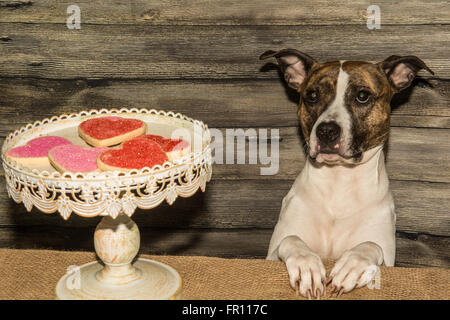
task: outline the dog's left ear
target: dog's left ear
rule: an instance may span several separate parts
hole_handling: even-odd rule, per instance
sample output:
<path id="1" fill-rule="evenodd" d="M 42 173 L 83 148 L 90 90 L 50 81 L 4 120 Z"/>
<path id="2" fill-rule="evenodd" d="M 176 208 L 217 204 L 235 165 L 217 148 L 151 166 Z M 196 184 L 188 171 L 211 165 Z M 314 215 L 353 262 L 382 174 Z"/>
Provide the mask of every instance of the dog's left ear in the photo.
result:
<path id="1" fill-rule="evenodd" d="M 393 55 L 378 64 L 382 68 L 389 80 L 394 89 L 398 92 L 408 87 L 411 83 L 415 77 L 418 71 L 422 69 L 426 70 L 434 75 L 434 73 L 422 60 L 415 56 L 399 56 Z"/>
<path id="2" fill-rule="evenodd" d="M 258 59 L 263 60 L 271 57 L 275 57 L 287 83 L 290 87 L 297 90 L 300 86 L 307 76 L 312 67 L 316 62 L 312 57 L 295 49 L 284 49 L 277 52 L 270 50 L 263 53 Z"/>

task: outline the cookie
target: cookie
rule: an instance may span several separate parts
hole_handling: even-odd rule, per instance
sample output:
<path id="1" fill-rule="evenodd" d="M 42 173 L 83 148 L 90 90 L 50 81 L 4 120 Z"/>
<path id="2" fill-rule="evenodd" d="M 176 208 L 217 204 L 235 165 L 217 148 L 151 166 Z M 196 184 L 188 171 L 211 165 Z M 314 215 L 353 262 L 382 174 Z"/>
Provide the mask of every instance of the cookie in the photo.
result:
<path id="1" fill-rule="evenodd" d="M 34 166 L 49 165 L 48 154 L 49 150 L 57 146 L 64 145 L 70 145 L 71 142 L 61 137 L 55 136 L 43 136 L 30 140 L 26 145 L 14 148 L 8 151 L 6 155 L 8 158 L 17 162 L 24 166 Z"/>
<path id="2" fill-rule="evenodd" d="M 158 135 L 154 135 L 149 134 L 143 135 L 134 139 L 148 139 L 157 142 L 161 146 L 163 150 L 166 154 L 169 160 L 173 160 L 179 158 L 188 154 L 191 150 L 190 144 L 188 141 L 181 139 L 167 139 Z"/>
<path id="3" fill-rule="evenodd" d="M 99 171 L 97 164 L 97 159 L 100 153 L 101 153 L 109 149 L 107 148 L 85 148 L 80 146 L 72 145 L 61 145 L 51 149 L 48 153 L 48 157 L 51 163 L 58 171 L 63 172 L 84 172 Z"/>
<path id="4" fill-rule="evenodd" d="M 85 120 L 78 126 L 78 132 L 81 138 L 91 145 L 97 147 L 105 147 L 115 145 L 143 134 L 146 132 L 146 125 L 142 120 L 124 118 L 113 116 L 109 116 L 105 117 L 102 117 Z"/>
<path id="5" fill-rule="evenodd" d="M 155 165 L 161 165 L 168 160 L 167 155 L 159 144 L 149 139 L 140 139 L 136 138 L 131 140 L 126 141 L 122 144 L 120 149 L 111 149 L 101 153 L 97 159 L 97 163 L 99 168 L 104 171 L 120 170 L 141 169 L 145 167 L 151 168 Z"/>

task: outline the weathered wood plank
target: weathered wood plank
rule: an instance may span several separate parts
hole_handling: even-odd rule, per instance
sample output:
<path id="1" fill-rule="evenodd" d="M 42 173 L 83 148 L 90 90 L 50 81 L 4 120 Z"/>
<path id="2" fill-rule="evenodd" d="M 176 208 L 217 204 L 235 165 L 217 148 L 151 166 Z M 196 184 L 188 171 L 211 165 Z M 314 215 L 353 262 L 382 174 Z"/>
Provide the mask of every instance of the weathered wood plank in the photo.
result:
<path id="1" fill-rule="evenodd" d="M 450 182 L 450 140 L 450 129 L 392 128 L 387 149 L 387 169 L 391 179 L 404 180 L 438 182 Z M 279 146 L 279 171 L 270 178 L 274 179 L 289 179 L 297 175 L 303 166 L 305 160 L 301 138 L 298 133 L 298 127 L 279 128 L 280 141 Z M 246 159 L 246 164 L 233 164 L 217 165 L 214 169 L 215 178 L 235 179 L 256 178 L 266 178 L 261 175 L 261 167 L 268 167 L 272 165 L 250 165 Z M 249 153 L 247 145 L 246 150 L 242 148 L 236 149 L 236 154 L 245 152 L 247 158 Z M 229 150 L 225 147 L 222 157 L 216 159 L 223 159 L 222 163 L 226 163 L 226 154 Z M 221 130 L 225 141 L 232 139 L 226 137 L 226 130 Z M 268 136 L 274 133 L 273 129 L 269 129 Z"/>
<path id="2" fill-rule="evenodd" d="M 14 79 L 0 78 L 0 136 L 5 136 L 9 133 L 28 123 L 61 114 L 77 112 L 88 109 L 97 109 L 115 107 L 142 107 L 171 110 L 183 113 L 202 120 L 212 128 L 227 127 L 282 127 L 298 125 L 297 114 L 298 94 L 293 90 L 287 89 L 281 80 L 265 81 L 223 81 L 219 80 L 213 81 L 190 80 L 182 81 L 161 81 L 139 80 L 124 81 L 118 80 L 69 80 L 65 81 L 36 79 Z M 393 109 L 391 121 L 391 126 L 402 126 L 450 128 L 450 82 L 431 80 L 429 82 L 416 81 L 412 87 L 395 96 L 392 105 Z"/>
<path id="3" fill-rule="evenodd" d="M 268 49 L 291 47 L 299 49 L 312 55 L 320 61 L 345 59 L 354 60 L 380 61 L 393 54 L 420 56 L 436 73 L 436 77 L 448 79 L 450 74 L 450 62 L 447 58 L 447 49 L 450 45 L 450 25 L 386 26 L 373 33 L 364 26 L 323 26 L 319 28 L 312 26 L 190 26 L 91 25 L 80 30 L 65 30 L 63 25 L 47 24 L 2 24 L 2 35 L 9 41 L 0 41 L 0 74 L 5 77 L 25 77 L 57 79 L 103 78 L 140 79 L 234 79 L 238 78 L 279 79 L 278 72 L 258 59 L 259 55 Z"/>
<path id="4" fill-rule="evenodd" d="M 239 132 L 234 129 L 221 129 L 217 131 L 223 139 L 223 148 L 218 147 L 214 152 L 217 164 L 214 168 L 214 179 L 240 179 L 268 179 L 262 173 L 261 168 L 272 168 L 270 179 L 275 180 L 291 179 L 297 175 L 304 165 L 305 158 L 298 127 L 283 127 L 278 129 L 270 128 L 266 131 L 269 140 L 273 135 L 275 140 L 279 142 L 279 151 L 272 144 L 267 144 L 267 151 L 269 155 L 273 146 L 275 155 L 268 158 L 269 164 L 261 164 L 261 153 L 255 153 L 257 164 L 249 164 L 249 143 L 257 144 L 256 138 L 247 138 L 250 132 L 258 133 L 260 129 L 246 129 Z M 391 179 L 398 180 L 437 182 L 450 183 L 450 177 L 450 129 L 411 128 L 393 127 L 391 132 L 387 148 L 387 170 Z M 245 155 L 245 163 L 237 164 L 237 154 Z M 227 145 L 228 143 L 234 150 L 234 158 L 231 160 L 232 151 Z M 236 142 L 242 140 L 242 145 Z M 279 130 L 279 137 L 278 137 L 276 130 Z M 275 164 L 278 158 L 279 165 Z"/>
<path id="5" fill-rule="evenodd" d="M 287 193 L 294 180 L 212 180 L 208 185 L 205 193 L 198 192 L 194 197 L 186 199 L 180 198 L 171 206 L 164 204 L 152 210 L 138 210 L 132 218 L 142 227 L 175 228 L 219 228 L 223 229 L 242 228 L 273 228 L 278 218 L 282 199 Z M 415 233 L 425 233 L 433 235 L 449 236 L 450 217 L 448 213 L 450 188 L 450 184 L 391 181 L 391 188 L 395 197 L 397 220 L 397 230 L 401 232 Z M 4 186 L 4 178 L 0 178 L 0 226 L 33 226 L 40 225 L 78 227 L 95 226 L 101 218 L 86 219 L 73 214 L 68 221 L 64 221 L 57 213 L 49 215 L 41 213 L 34 208 L 31 213 L 27 213 L 23 205 L 18 205 L 8 198 Z"/>
<path id="6" fill-rule="evenodd" d="M 99 1 L 78 0 L 74 2 L 69 0 L 56 1 L 48 0 L 5 0 L 0 3 L 0 22 L 40 22 L 65 23 L 68 17 L 67 10 L 68 5 L 76 4 L 80 7 L 82 24 L 134 24 L 139 23 L 157 25 L 285 25 L 318 25 L 367 24 L 367 8 L 374 3 L 367 0 L 359 0 L 350 2 L 317 0 L 309 0 L 296 3 L 288 0 L 228 1 L 224 2 L 219 0 L 197 1 L 138 0 L 128 1 L 117 0 Z M 448 2 L 439 0 L 428 1 L 422 0 L 396 2 L 386 1 L 378 1 L 381 11 L 381 25 L 394 24 L 437 24 L 450 22 L 448 14 L 450 7 Z"/>
<path id="7" fill-rule="evenodd" d="M 391 179 L 436 182 L 450 182 L 450 138 L 450 129 L 409 128 L 395 127 L 391 129 L 387 149 L 387 169 Z M 279 171 L 270 178 L 274 179 L 289 179 L 297 175 L 303 166 L 305 160 L 301 138 L 298 133 L 298 127 L 279 128 L 280 141 L 279 146 Z M 250 165 L 246 159 L 247 165 L 239 164 L 217 165 L 214 169 L 215 178 L 237 179 L 253 178 L 261 178 L 261 167 L 268 167 L 272 165 Z M 245 150 L 242 148 L 236 149 L 236 154 L 244 152 L 248 158 L 248 142 Z M 222 163 L 226 163 L 226 145 Z M 274 133 L 273 129 L 268 129 L 268 136 Z M 226 133 L 222 133 L 226 142 L 231 138 L 226 138 Z M 272 148 L 268 144 L 268 149 Z"/>
<path id="8" fill-rule="evenodd" d="M 419 267 L 432 266 L 450 268 L 450 255 L 448 249 L 450 245 L 450 237 L 433 237 L 425 234 L 420 235 L 406 236 L 397 234 L 396 241 L 397 250 L 396 255 L 396 266 L 413 267 Z"/>
<path id="9" fill-rule="evenodd" d="M 202 230 L 170 230 L 146 228 L 140 228 L 141 238 L 141 244 L 140 253 L 149 254 L 182 255 L 197 255 L 223 257 L 256 258 L 265 258 L 272 231 L 267 229 Z M 0 247 L 21 248 L 40 248 L 60 250 L 82 250 L 93 251 L 93 228 L 47 227 L 18 227 L 16 228 L 2 228 L 0 234 Z M 396 266 L 421 267 L 450 267 L 450 258 L 448 248 L 450 243 L 449 238 L 420 235 L 413 238 L 397 234 Z"/>

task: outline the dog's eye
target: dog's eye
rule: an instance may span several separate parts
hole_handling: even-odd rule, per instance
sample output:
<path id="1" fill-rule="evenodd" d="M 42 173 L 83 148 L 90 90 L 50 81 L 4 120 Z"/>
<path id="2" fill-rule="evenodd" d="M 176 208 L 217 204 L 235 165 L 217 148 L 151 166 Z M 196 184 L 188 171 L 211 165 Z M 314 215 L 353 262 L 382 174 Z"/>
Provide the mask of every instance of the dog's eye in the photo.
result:
<path id="1" fill-rule="evenodd" d="M 370 97 L 370 93 L 368 91 L 362 90 L 358 92 L 356 96 L 356 101 L 361 104 L 364 104 L 368 102 Z"/>
<path id="2" fill-rule="evenodd" d="M 306 100 L 310 103 L 316 103 L 318 102 L 320 97 L 319 92 L 318 90 L 310 90 L 306 92 Z"/>

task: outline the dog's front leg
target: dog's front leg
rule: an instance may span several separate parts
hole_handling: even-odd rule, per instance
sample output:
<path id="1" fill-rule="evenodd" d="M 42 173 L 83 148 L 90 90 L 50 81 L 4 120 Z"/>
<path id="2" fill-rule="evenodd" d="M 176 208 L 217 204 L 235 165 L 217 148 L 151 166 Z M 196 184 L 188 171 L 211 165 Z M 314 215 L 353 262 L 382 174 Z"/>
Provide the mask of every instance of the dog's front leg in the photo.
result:
<path id="1" fill-rule="evenodd" d="M 292 288 L 302 295 L 311 299 L 311 297 L 319 298 L 325 294 L 326 282 L 326 272 L 323 264 L 319 256 L 315 253 L 297 236 L 286 236 L 281 242 L 278 248 L 278 255 L 281 260 L 285 262 L 289 277 L 290 284 Z"/>
<path id="2" fill-rule="evenodd" d="M 368 241 L 360 244 L 351 249 L 344 252 L 331 271 L 327 282 L 332 284 L 332 289 L 331 293 L 337 292 L 337 296 L 350 291 L 355 288 L 359 288 L 366 285 L 371 282 L 376 275 L 378 268 L 383 262 L 383 252 L 380 246 L 373 242 Z"/>

